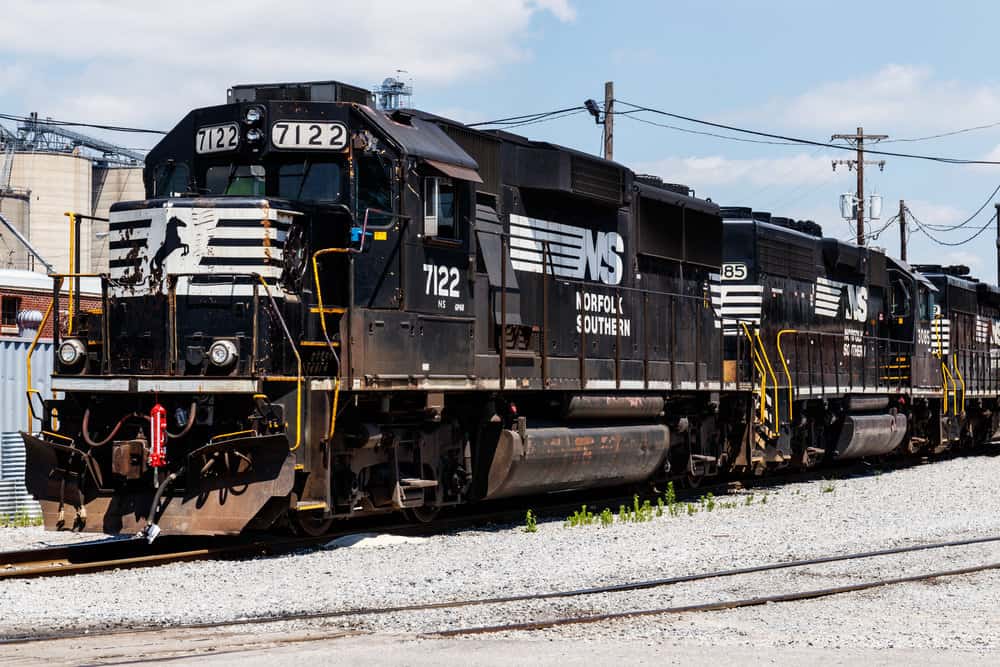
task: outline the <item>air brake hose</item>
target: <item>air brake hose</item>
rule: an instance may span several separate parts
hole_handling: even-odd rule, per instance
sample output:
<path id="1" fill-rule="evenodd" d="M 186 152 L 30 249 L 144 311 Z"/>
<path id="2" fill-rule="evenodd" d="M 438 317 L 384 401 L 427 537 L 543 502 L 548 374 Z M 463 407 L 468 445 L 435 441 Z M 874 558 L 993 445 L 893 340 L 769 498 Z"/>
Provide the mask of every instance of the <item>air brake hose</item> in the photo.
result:
<path id="1" fill-rule="evenodd" d="M 91 447 L 99 447 L 104 445 L 111 441 L 128 419 L 133 418 L 143 418 L 148 419 L 148 416 L 138 413 L 131 413 L 126 415 L 120 419 L 107 437 L 100 441 L 96 441 L 91 438 L 89 431 L 90 407 L 85 410 L 83 417 L 81 430 L 84 441 Z"/>
<path id="2" fill-rule="evenodd" d="M 151 544 L 160 533 L 160 529 L 156 523 L 157 515 L 157 510 L 161 499 L 168 486 L 174 482 L 186 469 L 182 467 L 177 470 L 169 474 L 158 487 L 152 501 L 147 519 L 147 525 L 141 533 L 147 540 Z"/>
<path id="3" fill-rule="evenodd" d="M 100 441 L 96 441 L 90 436 L 89 428 L 90 408 L 88 407 L 84 412 L 81 430 L 83 438 L 87 445 L 94 448 L 104 446 L 113 439 L 127 420 L 131 418 L 149 419 L 148 415 L 134 412 L 124 416 L 117 423 L 107 437 Z M 188 414 L 187 420 L 181 432 L 174 434 L 167 430 L 167 436 L 172 439 L 176 439 L 182 437 L 188 433 L 194 425 L 196 419 L 197 401 L 192 401 Z"/>

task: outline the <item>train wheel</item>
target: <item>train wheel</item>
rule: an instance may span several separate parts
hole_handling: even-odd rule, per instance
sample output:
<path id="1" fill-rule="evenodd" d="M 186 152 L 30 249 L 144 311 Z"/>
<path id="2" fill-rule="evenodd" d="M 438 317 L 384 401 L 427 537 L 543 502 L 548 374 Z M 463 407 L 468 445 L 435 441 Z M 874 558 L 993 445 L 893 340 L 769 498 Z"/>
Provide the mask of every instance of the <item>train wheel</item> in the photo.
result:
<path id="1" fill-rule="evenodd" d="M 433 522 L 439 515 L 442 508 L 439 506 L 430 506 L 426 505 L 418 508 L 409 508 L 404 510 L 404 515 L 410 522 L 425 524 Z"/>
<path id="2" fill-rule="evenodd" d="M 290 516 L 292 529 L 296 534 L 308 537 L 318 537 L 328 532 L 333 524 L 334 519 L 330 518 L 324 519 L 321 514 L 314 512 L 295 512 Z"/>
<path id="3" fill-rule="evenodd" d="M 695 474 L 690 472 L 686 472 L 686 481 L 689 488 L 696 489 L 700 487 L 705 478 L 705 474 Z"/>

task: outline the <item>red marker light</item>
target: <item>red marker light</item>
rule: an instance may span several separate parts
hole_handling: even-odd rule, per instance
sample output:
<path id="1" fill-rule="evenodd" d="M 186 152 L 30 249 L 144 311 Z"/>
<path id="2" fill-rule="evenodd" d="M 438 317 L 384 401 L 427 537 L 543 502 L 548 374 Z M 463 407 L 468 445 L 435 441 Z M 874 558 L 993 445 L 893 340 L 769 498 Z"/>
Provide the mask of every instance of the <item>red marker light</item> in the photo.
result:
<path id="1" fill-rule="evenodd" d="M 164 407 L 157 403 L 153 407 L 150 413 L 151 423 L 151 446 L 149 458 L 149 466 L 156 468 L 164 466 L 166 462 L 166 411 Z"/>

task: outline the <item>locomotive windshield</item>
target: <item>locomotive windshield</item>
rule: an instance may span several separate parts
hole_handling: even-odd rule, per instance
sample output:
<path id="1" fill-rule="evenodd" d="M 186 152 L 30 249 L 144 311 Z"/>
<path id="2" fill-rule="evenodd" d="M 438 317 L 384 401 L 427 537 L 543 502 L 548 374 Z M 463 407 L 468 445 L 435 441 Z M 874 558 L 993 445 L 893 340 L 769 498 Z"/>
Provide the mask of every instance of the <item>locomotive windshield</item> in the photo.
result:
<path id="1" fill-rule="evenodd" d="M 346 190 L 346 172 L 338 161 L 306 160 L 280 165 L 278 169 L 278 196 L 285 199 L 323 203 L 342 203 Z"/>
<path id="2" fill-rule="evenodd" d="M 266 169 L 261 165 L 249 165 L 229 164 L 209 167 L 206 172 L 205 181 L 206 194 L 219 195 L 250 196 L 264 195 L 266 190 L 265 183 Z"/>

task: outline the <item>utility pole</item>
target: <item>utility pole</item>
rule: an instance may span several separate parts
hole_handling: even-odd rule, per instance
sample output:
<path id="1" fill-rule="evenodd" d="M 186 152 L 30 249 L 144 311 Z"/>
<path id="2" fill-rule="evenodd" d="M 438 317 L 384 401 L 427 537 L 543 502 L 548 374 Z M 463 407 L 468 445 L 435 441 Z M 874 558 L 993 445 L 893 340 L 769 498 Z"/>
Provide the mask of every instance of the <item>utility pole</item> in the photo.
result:
<path id="1" fill-rule="evenodd" d="M 996 211 L 997 229 L 997 237 L 996 241 L 997 253 L 997 266 L 998 284 L 1000 284 L 1000 204 L 995 204 Z"/>
<path id="2" fill-rule="evenodd" d="M 888 135 L 865 135 L 862 127 L 858 127 L 855 135 L 841 134 L 831 135 L 831 140 L 843 139 L 855 143 L 857 151 L 857 160 L 833 160 L 833 166 L 835 171 L 838 164 L 847 165 L 850 169 L 853 165 L 857 170 L 857 209 L 856 213 L 857 227 L 857 245 L 864 246 L 864 174 L 864 139 L 870 139 L 876 141 L 888 138 Z M 869 161 L 868 164 L 877 165 L 880 169 L 884 168 L 884 160 L 878 161 Z"/>
<path id="3" fill-rule="evenodd" d="M 613 160 L 613 126 L 614 112 L 613 108 L 614 100 L 614 85 L 612 81 L 607 81 L 605 85 L 604 116 L 603 122 L 604 152 L 605 159 L 609 160 Z"/>
<path id="4" fill-rule="evenodd" d="M 904 200 L 901 199 L 899 203 L 899 216 L 900 242 L 900 259 L 907 262 L 906 228 L 905 211 Z"/>

